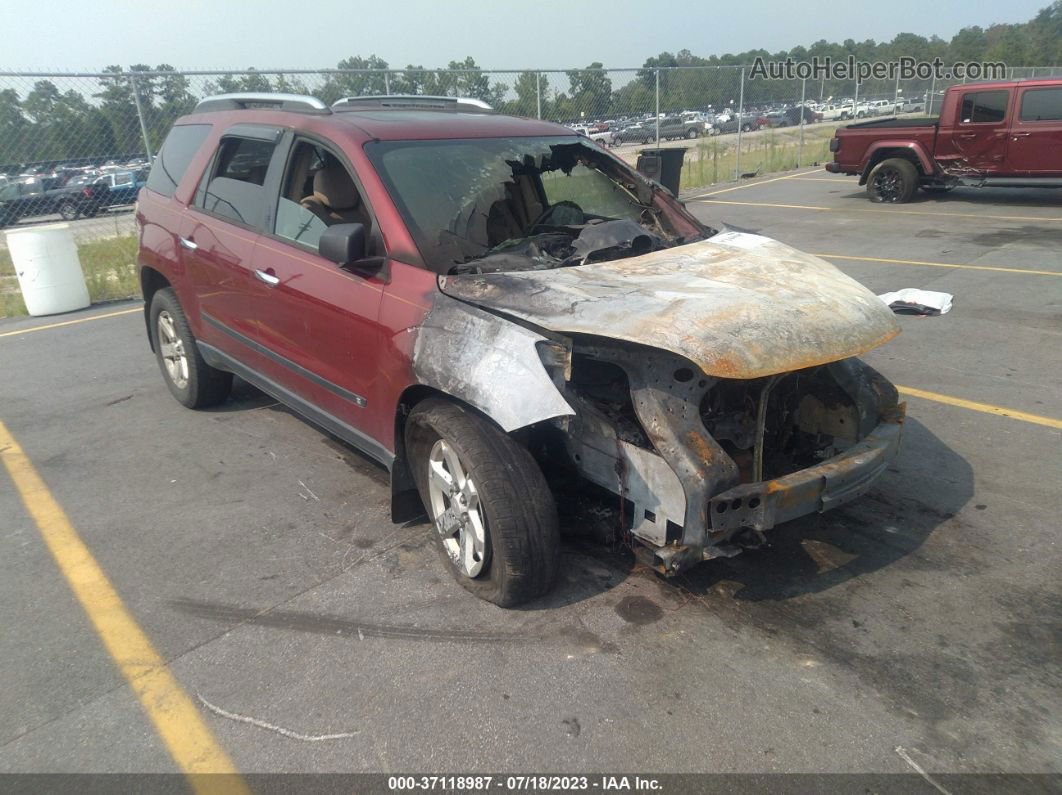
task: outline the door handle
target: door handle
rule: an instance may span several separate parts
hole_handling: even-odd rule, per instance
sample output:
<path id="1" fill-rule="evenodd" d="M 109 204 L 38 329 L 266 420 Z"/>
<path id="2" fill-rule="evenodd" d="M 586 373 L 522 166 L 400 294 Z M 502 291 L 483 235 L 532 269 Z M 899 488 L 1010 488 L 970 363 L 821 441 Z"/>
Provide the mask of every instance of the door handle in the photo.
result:
<path id="1" fill-rule="evenodd" d="M 257 268 L 254 273 L 257 279 L 271 287 L 277 286 L 280 282 L 280 278 L 273 274 L 267 272 Z"/>
<path id="2" fill-rule="evenodd" d="M 1012 134 L 1014 139 L 1016 140 L 1020 138 L 1024 138 L 1029 137 L 1030 133 L 1026 132 L 1024 133 L 1016 133 Z"/>
<path id="3" fill-rule="evenodd" d="M 977 133 L 963 133 L 959 135 L 959 137 L 965 139 L 970 139 L 975 138 L 977 137 Z"/>
<path id="4" fill-rule="evenodd" d="M 183 237 L 179 237 L 179 241 L 181 246 L 189 250 L 196 250 L 198 246 L 195 242 L 189 239 Z"/>

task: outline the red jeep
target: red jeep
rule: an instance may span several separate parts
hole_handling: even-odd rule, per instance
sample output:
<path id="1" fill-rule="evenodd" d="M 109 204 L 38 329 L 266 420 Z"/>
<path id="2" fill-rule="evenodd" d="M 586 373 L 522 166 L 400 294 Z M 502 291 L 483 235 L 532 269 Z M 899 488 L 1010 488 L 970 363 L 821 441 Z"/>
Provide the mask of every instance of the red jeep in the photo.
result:
<path id="1" fill-rule="evenodd" d="M 646 562 L 665 574 L 760 543 L 775 523 L 838 505 L 864 492 L 896 455 L 903 409 L 891 384 L 853 357 L 892 338 L 898 330 L 892 314 L 878 298 L 827 263 L 766 238 L 704 227 L 670 194 L 594 143 L 558 125 L 491 114 L 480 103 L 431 97 L 352 97 L 329 107 L 309 96 L 236 94 L 206 99 L 170 131 L 139 200 L 140 270 L 149 338 L 168 388 L 183 406 L 203 407 L 226 399 L 234 372 L 390 469 L 394 520 L 405 521 L 428 512 L 447 567 L 467 589 L 502 606 L 515 604 L 548 591 L 558 566 L 558 519 L 550 485 L 597 489 L 613 503 Z"/>
<path id="2" fill-rule="evenodd" d="M 895 203 L 910 201 L 918 186 L 929 192 L 946 191 L 956 186 L 1017 187 L 1062 187 L 1062 78 L 955 85 L 946 90 L 939 118 L 887 118 L 839 128 L 829 146 L 835 161 L 826 165 L 827 171 L 859 176 L 872 201 Z"/>

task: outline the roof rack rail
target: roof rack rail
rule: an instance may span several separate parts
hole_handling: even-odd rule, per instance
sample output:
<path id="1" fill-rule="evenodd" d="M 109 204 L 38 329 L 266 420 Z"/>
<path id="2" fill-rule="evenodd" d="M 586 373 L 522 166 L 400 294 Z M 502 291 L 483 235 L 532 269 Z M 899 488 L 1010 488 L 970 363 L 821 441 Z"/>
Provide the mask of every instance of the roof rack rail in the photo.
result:
<path id="1" fill-rule="evenodd" d="M 338 100 L 331 105 L 333 111 L 392 110 L 428 110 L 452 112 L 492 113 L 494 109 L 487 103 L 476 98 L 423 95 L 372 95 L 347 97 Z"/>
<path id="2" fill-rule="evenodd" d="M 237 110 L 252 108 L 269 108 L 288 111 L 330 114 L 332 110 L 323 102 L 314 96 L 282 93 L 232 93 L 216 95 L 204 98 L 196 106 L 193 112 L 197 113 L 210 111 Z"/>

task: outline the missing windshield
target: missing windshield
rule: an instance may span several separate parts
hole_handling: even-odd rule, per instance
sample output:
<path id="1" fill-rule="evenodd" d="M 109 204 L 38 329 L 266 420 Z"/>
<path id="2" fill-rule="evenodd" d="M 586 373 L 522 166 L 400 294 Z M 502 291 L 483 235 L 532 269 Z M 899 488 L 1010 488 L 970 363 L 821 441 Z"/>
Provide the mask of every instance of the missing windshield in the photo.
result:
<path id="1" fill-rule="evenodd" d="M 428 266 L 440 273 L 484 273 L 521 270 L 541 270 L 633 256 L 704 238 L 704 229 L 656 188 L 597 147 L 571 137 L 381 142 L 366 147 L 411 231 Z"/>

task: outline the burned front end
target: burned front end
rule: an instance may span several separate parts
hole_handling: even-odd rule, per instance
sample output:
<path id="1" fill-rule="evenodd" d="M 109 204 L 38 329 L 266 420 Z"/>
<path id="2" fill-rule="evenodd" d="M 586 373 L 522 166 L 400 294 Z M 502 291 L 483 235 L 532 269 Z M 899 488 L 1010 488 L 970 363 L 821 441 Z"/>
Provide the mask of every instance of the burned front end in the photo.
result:
<path id="1" fill-rule="evenodd" d="M 764 532 L 780 522 L 834 507 L 863 494 L 897 455 L 904 410 L 894 386 L 856 357 L 752 379 L 710 377 L 684 356 L 636 345 L 575 340 L 571 345 L 554 341 L 541 344 L 543 360 L 576 414 L 558 420 L 569 460 L 584 478 L 620 496 L 624 517 L 649 564 L 670 575 L 698 562 L 763 544 Z"/>

